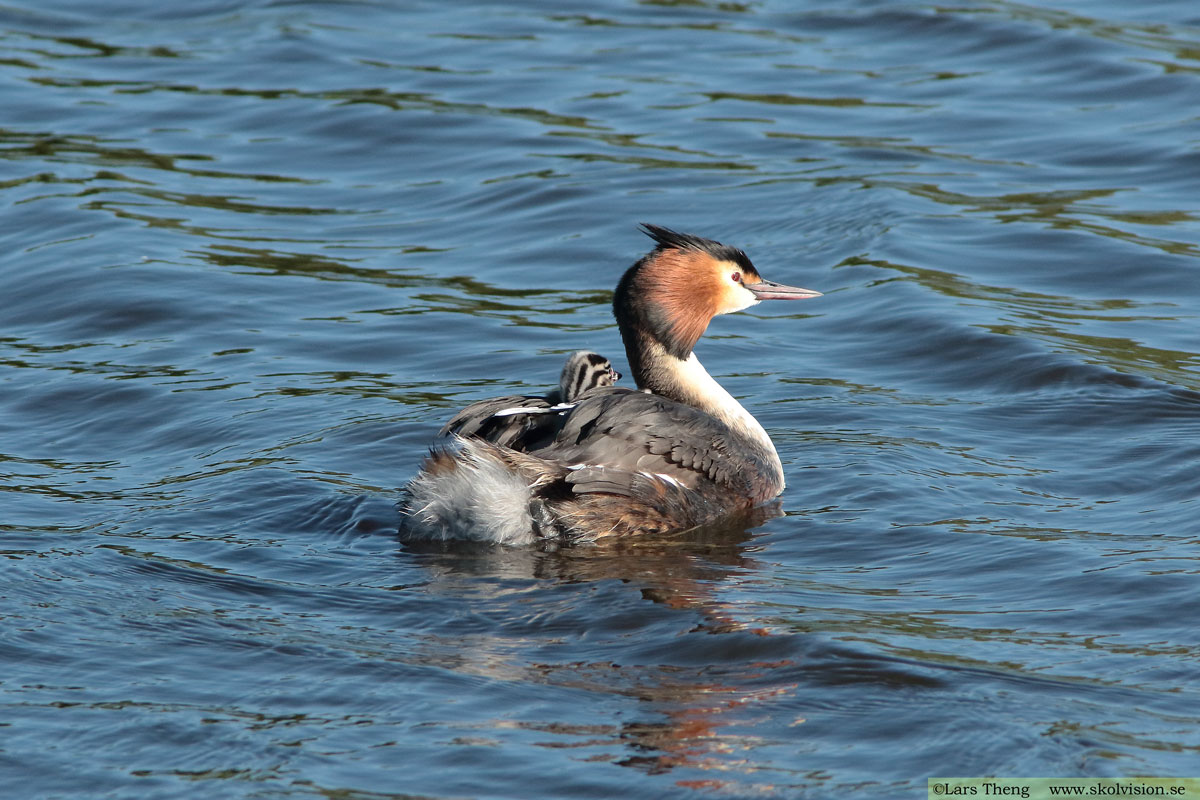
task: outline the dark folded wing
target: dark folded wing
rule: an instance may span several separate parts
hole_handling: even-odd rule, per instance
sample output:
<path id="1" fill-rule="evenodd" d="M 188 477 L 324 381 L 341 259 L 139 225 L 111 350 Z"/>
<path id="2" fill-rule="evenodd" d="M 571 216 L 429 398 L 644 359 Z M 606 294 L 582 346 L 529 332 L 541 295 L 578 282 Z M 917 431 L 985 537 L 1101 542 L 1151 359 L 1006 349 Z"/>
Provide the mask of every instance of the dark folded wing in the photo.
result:
<path id="1" fill-rule="evenodd" d="M 710 415 L 692 407 L 656 395 L 615 387 L 594 390 L 567 414 L 553 444 L 535 454 L 565 464 L 570 471 L 566 479 L 576 493 L 601 492 L 640 498 L 651 484 L 671 494 L 676 487 L 708 494 L 760 500 L 775 496 L 782 488 L 774 479 L 765 454 L 732 433 L 726 425 Z"/>
<path id="2" fill-rule="evenodd" d="M 479 401 L 466 407 L 452 418 L 438 433 L 439 438 L 455 434 L 467 438 L 478 438 L 522 452 L 543 447 L 551 441 L 561 424 L 560 414 L 552 409 L 552 404 L 545 397 L 531 396 L 506 396 Z"/>

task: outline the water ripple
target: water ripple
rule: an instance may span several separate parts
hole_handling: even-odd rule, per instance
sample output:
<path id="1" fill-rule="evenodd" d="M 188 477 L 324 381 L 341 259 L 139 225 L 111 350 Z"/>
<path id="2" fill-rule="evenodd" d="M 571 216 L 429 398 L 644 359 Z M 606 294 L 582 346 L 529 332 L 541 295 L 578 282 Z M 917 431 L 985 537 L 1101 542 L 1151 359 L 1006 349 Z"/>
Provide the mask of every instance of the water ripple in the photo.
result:
<path id="1" fill-rule="evenodd" d="M 900 797 L 923 791 L 928 774 L 1051 775 L 1186 774 L 1195 758 L 1197 652 L 1187 613 L 1196 577 L 1198 357 L 1194 331 L 1200 223 L 1196 186 L 1197 17 L 1189 3 L 1093 3 L 1071 9 L 994 0 L 966 4 L 568 3 L 549 10 L 501 4 L 144 3 L 0 8 L 0 89 L 8 113 L 0 133 L 1 240 L 0 553 L 6 566 L 3 776 L 33 796 L 632 796 Z M 766 276 L 826 293 L 802 309 L 764 307 L 714 320 L 698 356 L 769 429 L 784 463 L 789 490 L 761 515 L 677 537 L 599 547 L 410 547 L 397 541 L 395 502 L 443 420 L 467 401 L 551 386 L 566 353 L 585 347 L 623 359 L 609 304 L 616 278 L 646 248 L 641 220 L 697 232 L 743 247 Z"/>

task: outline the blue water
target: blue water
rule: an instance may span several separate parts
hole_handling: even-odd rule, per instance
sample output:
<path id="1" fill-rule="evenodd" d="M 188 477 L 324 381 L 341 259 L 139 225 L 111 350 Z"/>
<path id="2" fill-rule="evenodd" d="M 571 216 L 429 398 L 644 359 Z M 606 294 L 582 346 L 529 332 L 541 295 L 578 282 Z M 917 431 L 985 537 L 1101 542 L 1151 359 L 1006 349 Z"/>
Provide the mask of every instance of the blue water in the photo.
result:
<path id="1" fill-rule="evenodd" d="M 1191 1 L 1130 3 L 620 2 L 502 4 L 273 2 L 13 2 L 0 8 L 0 602 L 0 780 L 26 798 L 460 798 L 923 797 L 929 775 L 1196 775 L 1200 752 L 1200 115 L 1200 8 Z M 607 304 L 619 274 L 647 248 L 643 220 L 742 246 L 767 279 L 824 291 L 824 298 L 717 318 L 697 350 L 706 367 L 765 424 L 786 467 L 783 515 L 756 525 L 602 547 L 414 550 L 397 540 L 395 503 L 441 423 L 470 400 L 548 388 L 567 352 L 594 348 L 629 373 Z"/>

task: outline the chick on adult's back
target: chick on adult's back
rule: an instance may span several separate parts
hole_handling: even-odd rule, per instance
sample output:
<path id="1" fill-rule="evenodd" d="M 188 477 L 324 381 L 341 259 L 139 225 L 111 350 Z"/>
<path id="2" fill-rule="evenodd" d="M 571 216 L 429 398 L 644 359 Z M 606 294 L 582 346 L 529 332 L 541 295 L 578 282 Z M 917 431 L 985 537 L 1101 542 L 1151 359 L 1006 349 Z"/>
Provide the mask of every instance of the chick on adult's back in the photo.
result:
<path id="1" fill-rule="evenodd" d="M 403 533 L 414 538 L 481 540 L 520 545 L 549 537 L 577 540 L 683 530 L 751 508 L 778 495 L 784 487 L 783 469 L 772 442 L 759 423 L 703 369 L 692 350 L 714 315 L 739 311 L 766 299 L 798 299 L 819 296 L 817 292 L 764 281 L 744 252 L 712 240 L 645 225 L 656 246 L 625 272 L 614 295 L 613 308 L 638 391 L 616 387 L 596 388 L 555 419 L 548 443 L 527 449 L 500 445 L 484 438 L 455 436 L 451 447 L 435 448 L 406 490 Z"/>

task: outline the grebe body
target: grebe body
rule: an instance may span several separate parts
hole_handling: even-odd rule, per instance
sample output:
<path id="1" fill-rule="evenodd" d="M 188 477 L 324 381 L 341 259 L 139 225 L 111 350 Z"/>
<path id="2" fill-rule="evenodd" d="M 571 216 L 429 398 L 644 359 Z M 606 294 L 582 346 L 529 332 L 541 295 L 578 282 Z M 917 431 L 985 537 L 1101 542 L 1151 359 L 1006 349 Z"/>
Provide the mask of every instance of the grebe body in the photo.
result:
<path id="1" fill-rule="evenodd" d="M 739 311 L 766 299 L 803 299 L 820 293 L 764 281 L 743 251 L 706 239 L 645 224 L 656 246 L 625 272 L 614 294 L 613 309 L 638 391 L 609 385 L 592 388 L 559 412 L 527 415 L 538 419 L 536 436 L 522 434 L 506 444 L 484 435 L 488 417 L 472 416 L 478 427 L 447 425 L 451 445 L 434 448 L 405 492 L 403 533 L 408 537 L 435 540 L 468 539 L 521 545 L 549 538 L 573 541 L 686 530 L 751 508 L 777 496 L 784 488 L 783 468 L 772 441 L 757 420 L 707 373 L 692 351 L 714 315 Z"/>

